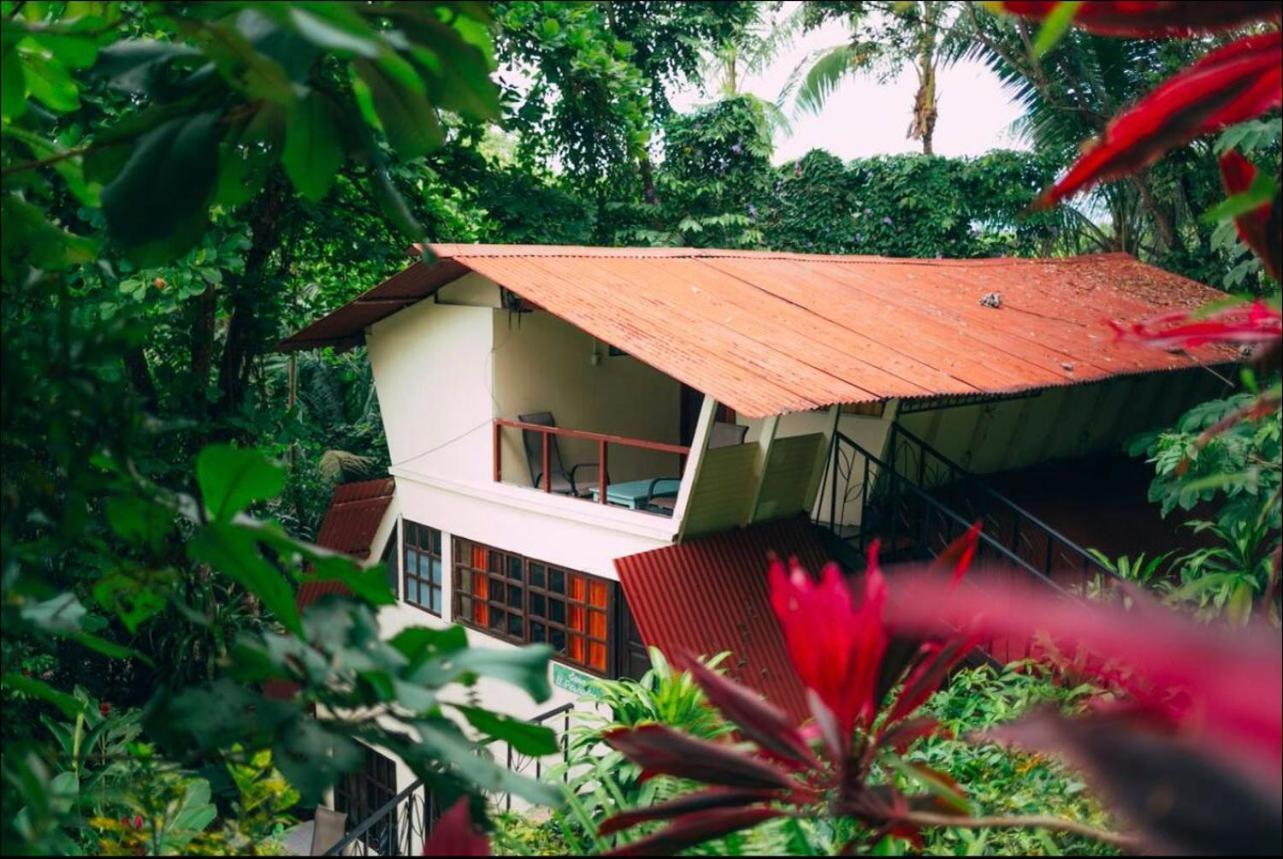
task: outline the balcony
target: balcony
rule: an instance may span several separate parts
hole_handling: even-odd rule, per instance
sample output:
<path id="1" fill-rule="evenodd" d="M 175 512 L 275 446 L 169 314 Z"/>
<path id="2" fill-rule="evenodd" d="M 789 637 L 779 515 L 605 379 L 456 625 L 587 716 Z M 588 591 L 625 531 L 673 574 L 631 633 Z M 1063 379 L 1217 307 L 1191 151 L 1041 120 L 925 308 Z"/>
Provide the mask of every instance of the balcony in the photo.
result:
<path id="1" fill-rule="evenodd" d="M 493 419 L 493 480 L 594 503 L 668 517 L 672 517 L 687 456 L 691 453 L 688 446 L 556 426 L 550 413 L 539 413 L 516 419 Z"/>

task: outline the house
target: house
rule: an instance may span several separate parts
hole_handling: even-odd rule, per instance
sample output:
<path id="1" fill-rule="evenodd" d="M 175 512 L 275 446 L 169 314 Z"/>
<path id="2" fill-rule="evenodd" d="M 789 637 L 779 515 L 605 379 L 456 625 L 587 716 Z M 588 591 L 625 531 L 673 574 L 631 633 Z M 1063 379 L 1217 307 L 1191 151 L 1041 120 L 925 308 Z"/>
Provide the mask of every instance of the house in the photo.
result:
<path id="1" fill-rule="evenodd" d="M 386 432 L 396 493 L 388 528 L 399 603 L 382 615 L 390 634 L 403 625 L 463 623 L 478 644 L 552 644 L 558 702 L 574 700 L 592 678 L 634 675 L 644 669 L 646 643 L 671 651 L 735 651 L 732 672 L 795 711 L 802 705 L 781 664 L 779 634 L 765 608 L 764 561 L 769 550 L 817 565 L 830 556 L 856 567 L 869 539 L 880 536 L 892 557 L 927 556 L 973 519 L 986 520 L 986 547 L 1038 577 L 1069 584 L 1096 572 L 1082 545 L 1144 531 L 1120 523 L 1149 514 L 1142 487 L 1105 522 L 1057 503 L 1056 481 L 1123 467 L 1111 455 L 1136 431 L 1159 426 L 1226 386 L 1219 367 L 1237 356 L 1219 346 L 1172 354 L 1116 339 L 1105 322 L 1195 308 L 1222 294 L 1119 253 L 1066 259 L 915 260 L 719 250 L 429 244 L 406 269 L 282 342 L 282 349 L 367 346 Z M 481 690 L 486 703 L 518 715 L 532 715 L 532 706 L 497 686 Z M 377 558 L 386 548 L 372 543 L 363 550 Z"/>

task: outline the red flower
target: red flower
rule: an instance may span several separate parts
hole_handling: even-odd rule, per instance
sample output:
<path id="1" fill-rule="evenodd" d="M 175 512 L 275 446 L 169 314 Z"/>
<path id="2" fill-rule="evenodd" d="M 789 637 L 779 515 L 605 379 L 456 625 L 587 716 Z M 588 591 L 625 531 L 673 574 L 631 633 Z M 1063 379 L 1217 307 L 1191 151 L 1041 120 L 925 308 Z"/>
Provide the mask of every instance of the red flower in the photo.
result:
<path id="1" fill-rule="evenodd" d="M 1222 0 L 1218 2 L 1191 2 L 1164 0 L 1111 2 L 1095 0 L 1080 5 L 1074 16 L 1074 24 L 1087 31 L 1102 35 L 1139 37 L 1152 36 L 1179 36 L 1228 29 L 1249 21 L 1279 19 L 1281 6 L 1273 0 L 1238 2 L 1234 0 Z M 1059 3 L 1054 0 L 1037 0 L 1033 2 L 1002 2 L 998 4 L 1004 12 L 1038 20 L 1045 18 Z"/>
<path id="2" fill-rule="evenodd" d="M 106 717 L 111 711 L 111 706 L 109 702 L 104 701 L 99 703 L 99 711 L 101 716 Z"/>
<path id="3" fill-rule="evenodd" d="M 806 570 L 794 563 L 789 574 L 778 560 L 772 562 L 769 574 L 772 607 L 779 621 L 792 662 L 804 686 L 835 716 L 841 735 L 848 738 L 857 725 L 867 725 L 876 707 L 875 690 L 888 636 L 881 617 L 887 595 L 885 580 L 878 564 L 876 544 L 870 548 L 863 603 L 857 607 L 841 571 L 836 564 L 826 565 L 817 584 Z M 817 713 L 817 722 L 826 721 Z"/>
<path id="4" fill-rule="evenodd" d="M 1190 348 L 1209 343 L 1236 343 L 1245 344 L 1277 342 L 1283 335 L 1283 315 L 1275 308 L 1258 299 L 1248 304 L 1239 304 L 1201 317 L 1193 312 L 1179 312 L 1166 314 L 1128 325 L 1110 321 L 1119 339 L 1130 340 L 1157 348 L 1170 349 Z"/>
<path id="5" fill-rule="evenodd" d="M 1158 160 L 1165 152 L 1206 134 L 1259 115 L 1283 105 L 1283 35 L 1277 31 L 1244 38 L 1211 52 L 1190 67 L 1168 79 L 1133 108 L 1111 120 L 1100 140 L 1071 167 L 1068 173 L 1041 197 L 1036 206 L 1047 206 L 1101 181 L 1120 178 Z"/>
<path id="6" fill-rule="evenodd" d="M 457 801 L 449 810 L 442 815 L 433 828 L 432 833 L 425 843 L 423 851 L 423 856 L 491 856 L 491 850 L 488 838 L 476 828 L 472 820 L 469 799 L 465 796 Z"/>
<path id="7" fill-rule="evenodd" d="M 1265 203 L 1250 211 L 1235 218 L 1234 222 L 1241 240 L 1261 259 L 1270 275 L 1279 280 L 1282 266 L 1278 217 L 1279 199 Z M 1238 195 L 1248 191 L 1254 184 L 1257 174 L 1257 168 L 1236 150 L 1229 150 L 1220 159 L 1221 174 L 1225 190 L 1231 195 Z"/>

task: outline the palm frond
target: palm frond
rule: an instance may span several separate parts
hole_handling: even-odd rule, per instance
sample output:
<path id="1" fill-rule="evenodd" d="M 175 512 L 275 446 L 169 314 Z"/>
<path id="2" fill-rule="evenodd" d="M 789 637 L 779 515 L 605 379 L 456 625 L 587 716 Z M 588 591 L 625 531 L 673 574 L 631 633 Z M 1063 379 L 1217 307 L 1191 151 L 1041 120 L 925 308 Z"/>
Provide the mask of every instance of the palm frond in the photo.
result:
<path id="1" fill-rule="evenodd" d="M 804 113 L 818 114 L 828 98 L 841 82 L 859 66 L 861 55 L 855 46 L 845 43 L 814 51 L 801 61 L 790 75 L 781 91 L 777 105 L 792 99 L 795 109 L 795 116 Z"/>

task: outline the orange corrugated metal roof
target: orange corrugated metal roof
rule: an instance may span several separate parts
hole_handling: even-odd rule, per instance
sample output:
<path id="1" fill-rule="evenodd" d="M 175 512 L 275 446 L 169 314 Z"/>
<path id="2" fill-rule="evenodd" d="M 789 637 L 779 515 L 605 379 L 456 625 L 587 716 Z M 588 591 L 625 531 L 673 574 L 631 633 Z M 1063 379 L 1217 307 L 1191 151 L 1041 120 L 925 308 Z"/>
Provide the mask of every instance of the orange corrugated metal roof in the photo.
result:
<path id="1" fill-rule="evenodd" d="M 393 478 L 381 478 L 338 485 L 335 489 L 316 538 L 316 545 L 347 554 L 359 560 L 365 560 L 372 550 L 372 542 L 394 497 L 395 483 Z M 328 594 L 346 594 L 351 592 L 341 582 L 331 581 L 306 581 L 301 584 L 296 598 L 299 610 Z"/>
<path id="2" fill-rule="evenodd" d="M 645 643 L 657 647 L 671 660 L 687 654 L 709 656 L 728 650 L 733 656 L 722 664 L 729 676 L 755 690 L 800 721 L 809 717 L 803 688 L 789 661 L 783 636 L 770 606 L 767 574 L 769 553 L 798 559 L 807 569 L 818 570 L 829 560 L 817 529 L 807 518 L 798 518 L 769 522 L 615 559 L 615 563 L 631 614 Z"/>
<path id="3" fill-rule="evenodd" d="M 431 266 L 420 262 L 283 342 L 284 349 L 360 343 L 365 326 L 427 296 L 462 274 L 473 270 L 566 321 L 750 417 L 899 397 L 1008 393 L 1233 360 L 1234 352 L 1214 345 L 1179 355 L 1116 339 L 1104 321 L 1137 319 L 1222 299 L 1224 294 L 1121 253 L 1056 259 L 926 260 L 679 248 L 617 248 L 443 244 L 429 246 L 437 261 Z M 1002 296 L 999 309 L 980 303 L 991 292 Z"/>

